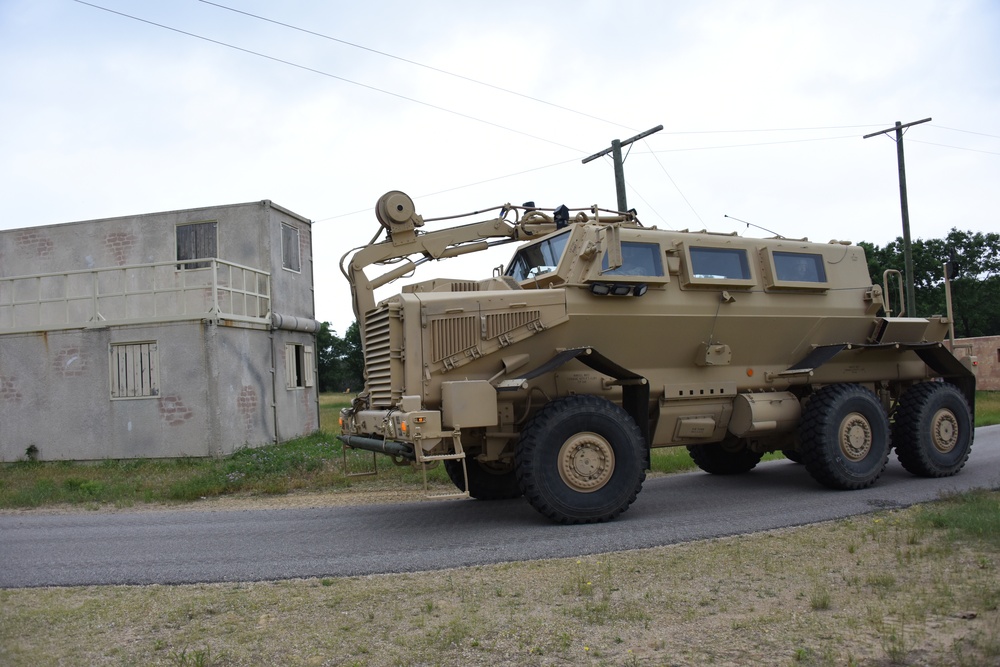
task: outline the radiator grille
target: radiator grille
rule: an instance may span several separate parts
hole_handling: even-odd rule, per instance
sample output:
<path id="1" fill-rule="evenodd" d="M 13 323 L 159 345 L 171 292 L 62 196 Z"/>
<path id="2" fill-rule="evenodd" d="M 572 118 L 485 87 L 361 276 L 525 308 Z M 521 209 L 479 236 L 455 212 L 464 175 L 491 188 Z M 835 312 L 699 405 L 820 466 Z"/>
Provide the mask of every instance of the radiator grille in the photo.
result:
<path id="1" fill-rule="evenodd" d="M 372 407 L 390 407 L 401 392 L 393 390 L 393 370 L 391 325 L 394 321 L 398 323 L 398 319 L 391 316 L 388 308 L 384 307 L 369 312 L 366 316 L 365 325 L 365 366 Z"/>
<path id="2" fill-rule="evenodd" d="M 491 339 L 514 330 L 520 327 L 539 320 L 540 316 L 540 311 L 536 310 L 513 312 L 491 314 L 486 316 L 486 338 Z"/>
<path id="3" fill-rule="evenodd" d="M 439 319 L 431 321 L 432 345 L 433 362 L 437 362 L 475 347 L 479 339 L 479 329 L 476 316 L 464 316 L 455 318 Z"/>

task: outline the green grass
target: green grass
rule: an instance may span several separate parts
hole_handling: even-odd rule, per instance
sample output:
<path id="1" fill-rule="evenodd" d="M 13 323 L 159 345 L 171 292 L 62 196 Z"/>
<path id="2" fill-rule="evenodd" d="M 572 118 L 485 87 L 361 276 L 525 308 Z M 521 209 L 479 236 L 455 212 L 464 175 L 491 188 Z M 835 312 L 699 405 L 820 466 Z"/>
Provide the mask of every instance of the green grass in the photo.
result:
<path id="1" fill-rule="evenodd" d="M 1000 424 L 1000 391 L 976 391 L 976 406 L 975 425 L 976 427 Z"/>
<path id="2" fill-rule="evenodd" d="M 965 493 L 947 496 L 940 502 L 922 508 L 916 519 L 916 526 L 947 530 L 952 539 L 974 539 L 987 543 L 996 549 L 1000 549 L 1000 495 L 983 490 L 975 490 Z"/>
<path id="3" fill-rule="evenodd" d="M 336 421 L 340 408 L 349 404 L 349 397 L 342 394 L 321 396 L 321 430 L 311 435 L 275 445 L 244 449 L 224 458 L 149 459 L 120 461 L 110 460 L 95 464 L 23 461 L 0 467 L 0 508 L 38 507 L 60 503 L 129 506 L 139 503 L 183 502 L 231 494 L 283 494 L 296 490 L 360 487 L 407 486 L 414 489 L 422 488 L 422 476 L 411 468 L 393 466 L 386 457 L 380 457 L 378 478 L 344 476 L 342 447 L 334 435 L 340 432 Z M 361 451 L 348 453 L 348 467 L 355 472 L 372 466 L 372 458 Z M 451 484 L 443 470 L 438 468 L 428 472 L 428 481 L 437 487 Z"/>
<path id="4" fill-rule="evenodd" d="M 342 447 L 337 439 L 339 409 L 349 405 L 352 396 L 344 394 L 323 394 L 320 399 L 320 431 L 308 436 L 276 445 L 245 449 L 223 458 L 198 459 L 105 461 L 97 464 L 23 461 L 0 467 L 0 508 L 25 508 L 65 503 L 97 506 L 107 504 L 126 507 L 141 503 L 183 502 L 232 494 L 283 494 L 297 490 L 318 490 L 352 487 L 359 489 L 421 489 L 423 484 L 422 474 L 408 466 L 394 466 L 388 458 L 354 450 L 347 452 L 348 467 L 352 474 L 378 468 L 378 475 L 370 478 L 344 475 Z M 684 447 L 653 449 L 651 456 L 652 472 L 666 474 L 693 470 L 697 468 Z M 977 392 L 977 426 L 1000 423 L 1000 392 Z M 428 472 L 428 482 L 439 490 L 452 488 L 447 476 L 439 467 Z M 770 453 L 763 460 L 781 459 L 781 453 Z"/>

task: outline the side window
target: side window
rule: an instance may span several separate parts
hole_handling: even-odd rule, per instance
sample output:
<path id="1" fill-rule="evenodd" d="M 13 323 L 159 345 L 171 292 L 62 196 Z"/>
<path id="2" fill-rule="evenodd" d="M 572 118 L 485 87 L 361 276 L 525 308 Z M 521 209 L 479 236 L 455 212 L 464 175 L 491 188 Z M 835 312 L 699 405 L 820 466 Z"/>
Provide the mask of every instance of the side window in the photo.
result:
<path id="1" fill-rule="evenodd" d="M 301 268 L 300 257 L 299 230 L 295 227 L 281 223 L 281 236 L 282 264 L 283 268 L 296 272 L 300 272 Z"/>
<path id="2" fill-rule="evenodd" d="M 218 256 L 217 249 L 217 222 L 206 222 L 178 225 L 176 229 L 177 261 L 207 258 L 214 258 Z M 210 262 L 186 262 L 177 266 L 182 269 L 191 269 L 206 268 L 210 266 Z"/>
<path id="3" fill-rule="evenodd" d="M 827 282 L 822 256 L 818 254 L 778 251 L 772 253 L 775 270 L 775 278 L 779 281 L 798 282 L 823 283 Z"/>
<path id="4" fill-rule="evenodd" d="M 156 341 L 146 342 L 114 343 L 110 345 L 110 359 L 109 370 L 111 399 L 121 399 L 155 397 L 159 395 L 159 365 Z"/>
<path id="5" fill-rule="evenodd" d="M 291 389 L 314 386 L 313 363 L 313 346 L 289 343 L 285 345 L 286 381 L 286 388 Z"/>
<path id="6" fill-rule="evenodd" d="M 751 280 L 751 276 L 747 252 L 742 249 L 725 248 L 691 247 L 690 252 L 692 277 L 699 279 L 710 279 Z"/>
<path id="7" fill-rule="evenodd" d="M 621 242 L 623 265 L 615 270 L 608 270 L 609 261 L 606 252 L 602 264 L 602 276 L 664 276 L 663 264 L 660 254 L 659 245 L 655 243 L 629 242 Z"/>

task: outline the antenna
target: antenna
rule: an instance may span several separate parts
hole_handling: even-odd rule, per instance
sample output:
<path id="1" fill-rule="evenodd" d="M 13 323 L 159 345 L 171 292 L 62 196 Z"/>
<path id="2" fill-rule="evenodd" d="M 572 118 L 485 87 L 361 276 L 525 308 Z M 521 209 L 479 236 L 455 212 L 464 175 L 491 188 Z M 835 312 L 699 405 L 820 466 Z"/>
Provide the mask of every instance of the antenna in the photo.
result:
<path id="1" fill-rule="evenodd" d="M 784 238 L 783 235 L 761 226 L 735 217 L 724 214 L 724 217 L 727 218 L 732 219 L 745 224 L 749 227 L 754 227 L 763 231 L 770 233 L 779 238 Z"/>

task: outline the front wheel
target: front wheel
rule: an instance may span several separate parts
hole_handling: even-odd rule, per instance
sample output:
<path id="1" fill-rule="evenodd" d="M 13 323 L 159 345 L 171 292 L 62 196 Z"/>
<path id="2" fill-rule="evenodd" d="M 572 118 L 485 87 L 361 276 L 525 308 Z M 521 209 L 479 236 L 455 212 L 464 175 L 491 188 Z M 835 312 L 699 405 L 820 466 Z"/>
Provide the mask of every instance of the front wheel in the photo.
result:
<path id="1" fill-rule="evenodd" d="M 602 398 L 583 395 L 574 395 L 551 401 L 540 410 L 522 432 L 515 454 L 516 473 L 521 489 L 531 505 L 542 514 L 559 523 L 586 523 L 608 521 L 625 511 L 638 495 L 645 477 L 644 462 L 645 442 L 637 424 L 622 408 Z"/>
<path id="2" fill-rule="evenodd" d="M 857 489 L 869 487 L 876 482 L 886 465 L 890 449 L 890 437 L 888 419 L 877 397 L 862 386 L 854 384 L 834 384 L 823 387 L 811 397 L 804 409 L 799 428 L 799 451 L 807 471 L 820 483 L 834 489 Z"/>
<path id="3" fill-rule="evenodd" d="M 956 474 L 965 464 L 970 454 L 974 432 L 971 411 L 965 398 L 956 386 L 942 382 L 923 382 L 910 387 L 900 398 L 894 421 L 893 438 L 898 458 L 903 467 L 912 474 L 924 477 L 942 477 Z"/>

